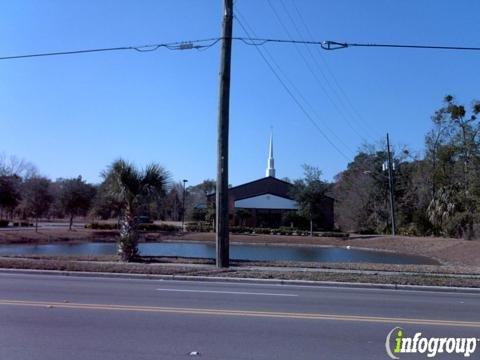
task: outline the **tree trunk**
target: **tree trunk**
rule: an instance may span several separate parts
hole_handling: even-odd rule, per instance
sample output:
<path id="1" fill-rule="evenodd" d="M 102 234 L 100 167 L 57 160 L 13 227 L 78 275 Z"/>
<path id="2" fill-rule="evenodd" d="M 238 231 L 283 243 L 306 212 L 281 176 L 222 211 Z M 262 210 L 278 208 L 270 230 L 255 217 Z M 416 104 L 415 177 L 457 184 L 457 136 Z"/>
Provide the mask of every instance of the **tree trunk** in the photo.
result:
<path id="1" fill-rule="evenodd" d="M 469 162 L 468 146 L 466 138 L 466 132 L 464 124 L 460 127 L 462 128 L 463 148 L 463 155 L 464 165 L 463 163 L 464 186 L 465 200 L 467 199 L 468 195 L 468 166 L 469 168 L 468 160 Z"/>
<path id="2" fill-rule="evenodd" d="M 311 217 L 310 220 L 310 236 L 313 237 L 313 221 Z"/>
<path id="3" fill-rule="evenodd" d="M 38 232 L 38 217 L 35 217 L 35 231 Z"/>
<path id="4" fill-rule="evenodd" d="M 72 214 L 70 214 L 69 229 L 69 231 L 72 231 L 73 221 L 74 215 Z"/>
<path id="5" fill-rule="evenodd" d="M 125 214 L 122 220 L 120 230 L 120 238 L 118 252 L 120 256 L 122 261 L 127 261 L 127 262 L 135 260 L 139 256 L 138 249 L 138 235 L 135 224 L 135 220 L 133 215 L 131 211 L 126 210 Z"/>

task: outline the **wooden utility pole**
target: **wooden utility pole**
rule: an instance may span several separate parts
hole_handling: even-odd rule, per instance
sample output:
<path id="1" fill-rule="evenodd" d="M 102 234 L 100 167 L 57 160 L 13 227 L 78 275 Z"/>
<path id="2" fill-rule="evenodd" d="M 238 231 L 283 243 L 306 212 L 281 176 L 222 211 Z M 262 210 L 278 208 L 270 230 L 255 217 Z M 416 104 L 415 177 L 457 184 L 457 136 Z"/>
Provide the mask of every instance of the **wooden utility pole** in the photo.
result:
<path id="1" fill-rule="evenodd" d="M 392 160 L 390 148 L 389 135 L 387 132 L 387 143 L 388 165 L 388 174 L 389 182 L 390 200 L 391 220 L 391 224 L 392 236 L 395 236 L 396 232 L 395 210 L 394 193 L 394 186 L 393 175 Z"/>
<path id="2" fill-rule="evenodd" d="M 229 266 L 229 210 L 228 187 L 228 149 L 229 127 L 230 74 L 231 70 L 231 58 L 233 15 L 233 0 L 224 0 L 224 13 L 222 33 L 221 59 L 220 68 L 219 102 L 218 117 L 217 171 L 216 206 L 216 263 L 217 267 L 223 268 Z"/>
<path id="3" fill-rule="evenodd" d="M 185 230 L 185 209 L 186 191 L 186 183 L 189 181 L 185 179 L 183 179 L 183 190 L 182 207 L 182 232 L 186 231 Z"/>

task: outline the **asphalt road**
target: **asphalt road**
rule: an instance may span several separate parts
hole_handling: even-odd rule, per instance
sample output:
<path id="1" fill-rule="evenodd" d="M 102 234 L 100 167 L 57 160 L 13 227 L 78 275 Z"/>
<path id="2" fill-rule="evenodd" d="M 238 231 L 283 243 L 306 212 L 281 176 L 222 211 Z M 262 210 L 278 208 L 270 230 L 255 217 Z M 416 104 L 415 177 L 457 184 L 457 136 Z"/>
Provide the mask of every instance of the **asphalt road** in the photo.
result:
<path id="1" fill-rule="evenodd" d="M 224 360 L 229 359 L 388 359 L 385 348 L 385 341 L 388 331 L 400 325 L 409 336 L 419 331 L 426 336 L 451 337 L 480 337 L 480 295 L 427 292 L 271 285 L 90 278 L 38 275 L 0 274 L 0 360 L 33 360 L 100 359 L 104 360 L 181 359 L 195 358 Z M 435 358 L 464 358 L 461 354 Z M 427 358 L 403 354 L 400 358 Z M 470 358 L 480 358 L 480 348 Z M 197 351 L 199 356 L 189 354 Z"/>

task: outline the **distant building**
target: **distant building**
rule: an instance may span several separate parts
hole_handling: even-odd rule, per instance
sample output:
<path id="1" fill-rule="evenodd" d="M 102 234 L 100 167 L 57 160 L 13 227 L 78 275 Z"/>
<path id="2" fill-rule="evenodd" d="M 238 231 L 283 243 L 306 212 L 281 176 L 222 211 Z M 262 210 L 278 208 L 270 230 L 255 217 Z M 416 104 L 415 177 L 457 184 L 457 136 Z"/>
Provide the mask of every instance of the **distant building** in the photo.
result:
<path id="1" fill-rule="evenodd" d="M 266 171 L 266 177 L 233 187 L 229 188 L 229 203 L 230 223 L 234 226 L 261 227 L 273 227 L 273 228 L 290 225 L 285 222 L 285 216 L 289 213 L 295 213 L 299 207 L 290 194 L 293 185 L 285 181 L 275 178 L 276 172 L 274 164 L 273 143 L 273 136 L 270 137 L 269 152 Z M 324 224 L 316 224 L 320 228 L 327 230 L 333 229 L 334 225 L 334 217 L 333 212 L 334 200 L 326 195 L 323 206 L 324 210 Z M 209 203 L 215 203 L 215 195 L 214 193 L 207 196 Z"/>

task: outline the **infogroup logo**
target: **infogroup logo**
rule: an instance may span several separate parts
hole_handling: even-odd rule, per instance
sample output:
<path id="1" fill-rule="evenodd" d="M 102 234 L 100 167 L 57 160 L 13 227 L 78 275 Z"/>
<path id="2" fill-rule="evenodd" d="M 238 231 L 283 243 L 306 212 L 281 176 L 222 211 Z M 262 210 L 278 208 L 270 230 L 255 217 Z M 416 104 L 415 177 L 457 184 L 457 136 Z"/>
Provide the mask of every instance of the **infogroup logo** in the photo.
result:
<path id="1" fill-rule="evenodd" d="M 403 329 L 399 327 L 396 327 L 388 333 L 385 344 L 387 354 L 392 359 L 400 359 L 399 354 L 410 354 L 414 353 L 421 354 L 426 354 L 428 358 L 433 358 L 438 354 L 446 353 L 449 354 L 457 354 L 466 357 L 470 357 L 476 350 L 477 344 L 480 340 L 474 337 L 470 338 L 454 338 L 422 337 L 422 333 L 420 332 L 415 333 L 413 337 L 406 337 Z"/>

